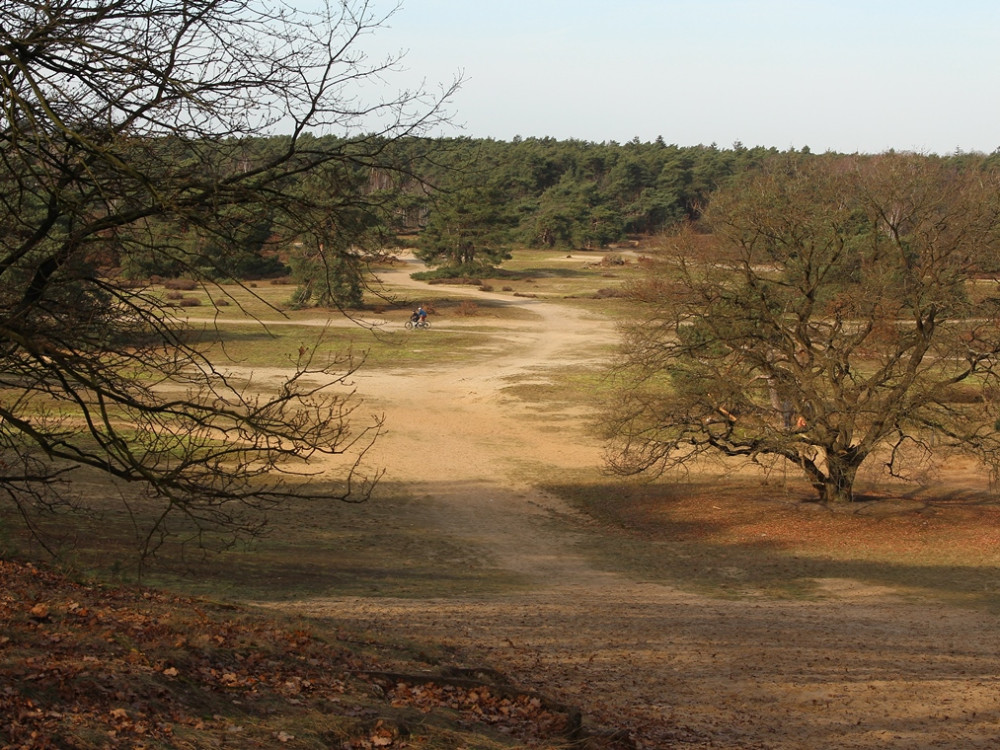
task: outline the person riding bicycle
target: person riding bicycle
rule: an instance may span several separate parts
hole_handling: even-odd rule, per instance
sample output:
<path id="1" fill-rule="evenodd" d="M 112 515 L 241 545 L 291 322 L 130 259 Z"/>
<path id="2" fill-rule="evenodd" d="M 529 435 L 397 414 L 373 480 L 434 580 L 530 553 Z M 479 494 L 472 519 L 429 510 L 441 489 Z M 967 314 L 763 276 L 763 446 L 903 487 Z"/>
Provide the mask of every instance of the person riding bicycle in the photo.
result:
<path id="1" fill-rule="evenodd" d="M 418 306 L 416 313 L 421 324 L 426 324 L 427 313 L 422 306 Z"/>

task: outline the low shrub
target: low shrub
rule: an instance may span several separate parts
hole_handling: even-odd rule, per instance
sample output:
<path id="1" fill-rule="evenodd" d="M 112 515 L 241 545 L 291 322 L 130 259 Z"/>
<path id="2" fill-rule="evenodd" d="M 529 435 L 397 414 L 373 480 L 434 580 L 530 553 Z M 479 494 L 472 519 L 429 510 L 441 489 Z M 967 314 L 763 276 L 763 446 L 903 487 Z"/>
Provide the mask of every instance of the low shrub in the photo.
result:
<path id="1" fill-rule="evenodd" d="M 593 296 L 594 299 L 621 298 L 627 296 L 625 291 L 620 287 L 611 287 L 609 288 L 603 288 L 598 290 Z"/>
<path id="2" fill-rule="evenodd" d="M 169 290 L 192 291 L 198 288 L 198 284 L 195 280 L 189 279 L 168 279 L 163 282 L 164 287 Z"/>

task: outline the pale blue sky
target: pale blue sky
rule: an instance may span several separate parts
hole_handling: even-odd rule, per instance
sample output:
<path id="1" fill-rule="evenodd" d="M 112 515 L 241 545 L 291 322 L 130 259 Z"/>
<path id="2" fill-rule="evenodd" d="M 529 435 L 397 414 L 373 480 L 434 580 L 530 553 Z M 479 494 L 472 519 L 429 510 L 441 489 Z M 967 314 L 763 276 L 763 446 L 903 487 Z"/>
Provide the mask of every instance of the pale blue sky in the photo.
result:
<path id="1" fill-rule="evenodd" d="M 429 83 L 447 82 L 458 72 L 467 80 L 452 103 L 459 134 L 508 140 L 517 135 L 603 141 L 652 140 L 661 135 L 668 143 L 764 146 L 871 153 L 890 149 L 948 153 L 958 150 L 991 152 L 1000 147 L 1000 4 L 994 0 L 710 0 L 404 0 L 400 10 L 366 47 L 406 50 L 404 84 L 425 78 Z M 392 8 L 393 2 L 374 0 L 376 7 Z"/>

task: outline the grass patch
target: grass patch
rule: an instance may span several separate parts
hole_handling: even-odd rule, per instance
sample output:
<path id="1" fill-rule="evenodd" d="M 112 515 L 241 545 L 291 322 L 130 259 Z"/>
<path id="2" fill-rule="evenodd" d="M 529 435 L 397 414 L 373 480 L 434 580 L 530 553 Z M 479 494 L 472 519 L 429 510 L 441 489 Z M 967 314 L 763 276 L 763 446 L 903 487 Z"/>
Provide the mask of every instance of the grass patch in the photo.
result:
<path id="1" fill-rule="evenodd" d="M 255 543 L 250 551 L 236 550 L 203 562 L 157 567 L 155 583 L 184 593 L 233 599 L 284 601 L 320 596 L 350 596 L 424 598 L 498 594 L 520 588 L 527 583 L 483 558 L 481 551 L 443 535 L 429 519 L 435 500 L 409 497 L 401 487 L 380 486 L 377 496 L 361 505 L 327 501 L 300 501 L 289 504 L 272 517 L 268 536 Z"/>
<path id="2" fill-rule="evenodd" d="M 517 300 L 477 299 L 471 303 L 475 305 L 474 315 L 470 315 L 470 299 L 445 296 L 434 299 L 424 304 L 430 313 L 429 319 L 433 325 L 440 322 L 454 323 L 460 321 L 464 324 L 474 318 L 476 322 L 486 325 L 515 321 L 526 321 L 536 318 L 536 314 L 523 308 Z"/>
<path id="3" fill-rule="evenodd" d="M 518 401 L 530 406 L 531 410 L 527 417 L 549 422 L 554 413 L 581 408 L 590 412 L 610 394 L 610 388 L 603 369 L 574 367 L 542 371 L 536 379 L 526 379 L 522 376 L 511 380 L 511 384 L 501 389 L 504 396 Z"/>
<path id="4" fill-rule="evenodd" d="M 266 535 L 248 545 L 228 548 L 228 539 L 213 533 L 205 533 L 179 519 L 171 525 L 173 534 L 144 566 L 143 583 L 184 594 L 233 601 L 286 601 L 322 597 L 352 596 L 422 598 L 495 595 L 522 588 L 527 582 L 484 557 L 481 550 L 442 534 L 432 518 L 439 510 L 435 499 L 411 497 L 402 487 L 383 484 L 369 501 L 358 505 L 331 500 L 294 500 L 271 512 Z M 87 495 L 88 513 L 65 513 L 43 520 L 43 531 L 60 546 L 63 567 L 103 580 L 134 581 L 137 573 L 137 529 L 148 528 L 161 506 L 154 502 L 127 510 L 111 487 L 95 474 L 88 484 L 83 474 L 75 489 Z M 3 537 L 4 555 L 16 557 L 39 554 L 28 535 L 9 532 Z"/>
<path id="5" fill-rule="evenodd" d="M 514 297 L 614 299 L 625 282 L 642 277 L 644 272 L 636 259 L 617 256 L 614 252 L 596 251 L 579 251 L 537 250 L 520 248 L 513 251 L 511 259 L 504 262 L 501 268 L 437 269 L 412 273 L 412 278 L 430 283 L 480 287 L 502 294 L 509 294 Z M 622 262 L 607 263 L 609 257 L 614 257 Z"/>
<path id="6" fill-rule="evenodd" d="M 521 274 L 504 268 L 480 264 L 467 264 L 465 265 L 440 267 L 425 271 L 419 271 L 411 274 L 412 279 L 434 283 L 439 281 L 476 286 L 480 286 L 483 279 L 494 280 L 511 280 L 521 278 Z"/>
<path id="7" fill-rule="evenodd" d="M 358 326 L 324 328 L 304 325 L 282 325 L 266 328 L 254 323 L 241 323 L 236 325 L 210 326 L 190 331 L 187 339 L 223 370 L 228 362 L 234 365 L 260 367 L 293 367 L 302 353 L 312 357 L 314 366 L 332 364 L 348 352 L 364 356 L 366 367 L 420 366 L 430 363 L 456 362 L 480 356 L 484 338 L 469 329 L 451 330 L 409 331 L 402 327 L 369 329 Z"/>

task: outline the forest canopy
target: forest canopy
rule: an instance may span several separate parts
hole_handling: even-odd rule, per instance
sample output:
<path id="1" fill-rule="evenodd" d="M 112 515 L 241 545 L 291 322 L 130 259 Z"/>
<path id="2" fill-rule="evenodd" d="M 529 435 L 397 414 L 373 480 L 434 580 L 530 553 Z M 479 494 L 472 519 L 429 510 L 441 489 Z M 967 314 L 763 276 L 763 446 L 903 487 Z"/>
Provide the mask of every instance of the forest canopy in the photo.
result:
<path id="1" fill-rule="evenodd" d="M 487 139 L 406 137 L 385 142 L 379 169 L 362 162 L 336 176 L 335 190 L 380 207 L 380 211 L 343 215 L 335 229 L 347 238 L 346 243 L 363 255 L 403 242 L 418 246 L 418 255 L 430 265 L 451 268 L 498 265 L 514 247 L 598 249 L 633 238 L 653 235 L 699 220 L 713 193 L 735 179 L 778 160 L 799 163 L 822 162 L 844 156 L 760 147 L 668 144 L 664 140 L 599 143 L 548 138 Z M 239 225 L 238 253 L 216 258 L 210 271 L 217 276 L 252 277 L 294 273 L 304 301 L 321 304 L 358 303 L 362 288 L 354 280 L 324 294 L 313 291 L 309 253 L 297 254 L 290 250 L 292 238 L 286 228 L 261 215 L 248 222 L 235 211 L 233 221 Z M 179 272 L 168 257 L 132 257 L 122 271 L 130 277 L 169 276 Z M 248 139 L 240 144 L 240 156 L 251 164 L 282 148 L 283 137 Z M 1000 164 L 1000 154 L 957 154 L 944 158 L 945 163 L 988 170 Z M 318 200 L 331 191 L 331 181 L 292 176 L 299 191 Z M 330 136 L 315 138 L 316 150 L 329 150 L 338 140 Z M 201 237 L 191 236 L 189 242 L 205 244 Z"/>

